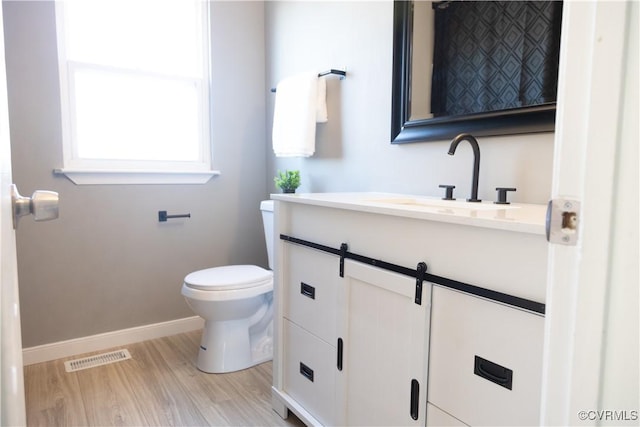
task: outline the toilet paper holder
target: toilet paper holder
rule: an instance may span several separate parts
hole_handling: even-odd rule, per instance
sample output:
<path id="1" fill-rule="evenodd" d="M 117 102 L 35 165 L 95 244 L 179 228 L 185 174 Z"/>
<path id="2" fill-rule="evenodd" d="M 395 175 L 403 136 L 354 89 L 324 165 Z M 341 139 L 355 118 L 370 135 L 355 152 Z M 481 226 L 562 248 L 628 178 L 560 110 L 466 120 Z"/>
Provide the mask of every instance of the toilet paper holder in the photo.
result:
<path id="1" fill-rule="evenodd" d="M 167 211 L 158 211 L 158 221 L 161 222 L 165 222 L 169 219 L 178 218 L 189 218 L 191 217 L 190 213 L 184 214 L 167 215 Z"/>

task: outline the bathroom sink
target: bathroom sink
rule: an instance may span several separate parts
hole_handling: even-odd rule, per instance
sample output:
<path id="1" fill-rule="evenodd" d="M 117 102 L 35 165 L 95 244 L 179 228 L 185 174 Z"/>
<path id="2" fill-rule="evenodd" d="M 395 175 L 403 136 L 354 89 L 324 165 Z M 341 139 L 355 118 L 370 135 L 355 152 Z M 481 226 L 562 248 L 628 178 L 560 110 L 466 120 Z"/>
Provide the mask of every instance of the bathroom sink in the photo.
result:
<path id="1" fill-rule="evenodd" d="M 367 200 L 368 202 L 417 208 L 448 209 L 461 209 L 469 211 L 485 211 L 509 209 L 519 208 L 517 206 L 496 204 L 489 202 L 480 203 L 468 202 L 460 200 L 447 200 L 423 198 L 411 198 L 393 197 L 391 198 L 372 198 Z"/>

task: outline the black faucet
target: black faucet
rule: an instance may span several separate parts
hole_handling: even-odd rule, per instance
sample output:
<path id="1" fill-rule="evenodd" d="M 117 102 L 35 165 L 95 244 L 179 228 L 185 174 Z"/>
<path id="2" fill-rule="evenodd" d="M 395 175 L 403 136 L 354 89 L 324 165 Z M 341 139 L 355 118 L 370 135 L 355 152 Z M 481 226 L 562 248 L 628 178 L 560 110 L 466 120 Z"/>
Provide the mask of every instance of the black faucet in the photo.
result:
<path id="1" fill-rule="evenodd" d="M 471 144 L 474 156 L 474 161 L 472 183 L 471 198 L 467 199 L 468 202 L 482 202 L 478 197 L 478 184 L 479 176 L 480 154 L 479 146 L 477 140 L 470 134 L 464 133 L 457 136 L 452 140 L 448 153 L 450 155 L 454 155 L 458 145 L 461 141 L 466 140 Z"/>

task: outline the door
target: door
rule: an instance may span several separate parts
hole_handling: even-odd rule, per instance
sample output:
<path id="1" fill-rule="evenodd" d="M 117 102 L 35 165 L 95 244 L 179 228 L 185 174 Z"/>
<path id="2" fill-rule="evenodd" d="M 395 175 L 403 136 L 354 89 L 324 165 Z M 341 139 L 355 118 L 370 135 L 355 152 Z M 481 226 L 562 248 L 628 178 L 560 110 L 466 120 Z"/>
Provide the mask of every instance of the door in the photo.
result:
<path id="1" fill-rule="evenodd" d="M 338 342 L 338 370 L 336 375 L 338 414 L 338 425 L 388 426 L 393 425 L 425 425 L 427 382 L 429 318 L 431 303 L 431 285 L 424 281 L 421 291 L 421 304 L 415 304 L 417 279 L 346 259 L 344 267 L 345 281 L 338 298 L 338 331 L 342 343 Z"/>
<path id="2" fill-rule="evenodd" d="M 58 214 L 57 201 L 57 194 L 52 192 L 37 192 L 30 198 L 20 197 L 12 183 L 10 141 L 5 60 L 2 7 L 0 7 L 0 323 L 0 425 L 20 426 L 26 423 L 21 332 L 16 249 L 16 240 L 14 228 L 18 223 L 14 215 L 35 214 L 36 220 L 45 220 L 57 218 Z"/>
<path id="3" fill-rule="evenodd" d="M 11 194 L 12 177 L 11 172 L 11 157 L 9 135 L 9 131 L 4 43 L 4 34 L 2 23 L 2 9 L 0 6 L 0 228 L 1 237 L 0 256 L 0 319 L 1 323 L 0 332 L 1 349 L 0 354 L 0 378 L 1 384 L 0 425 L 26 425 L 23 377 L 22 350 L 17 272 L 17 265 Z"/>
<path id="4" fill-rule="evenodd" d="M 634 33 L 627 19 L 636 2 L 564 2 L 561 66 L 558 94 L 552 198 L 564 198 L 582 201 L 578 230 L 579 240 L 575 246 L 550 244 L 541 419 L 542 425 L 586 425 L 613 424 L 618 418 L 608 418 L 608 412 L 620 413 L 622 417 L 632 417 L 631 409 L 637 408 L 638 396 L 638 251 L 638 176 L 637 31 L 637 8 Z M 610 347 L 620 358 L 628 357 L 628 363 L 618 363 L 611 367 L 605 357 Z M 611 321 L 618 322 L 616 332 L 624 339 L 615 343 Z M 619 259 L 612 258 L 617 236 L 620 243 Z M 620 175 L 623 171 L 634 171 L 635 175 Z M 625 78 L 636 83 L 628 88 Z M 616 319 L 620 312 L 629 317 Z M 611 389 L 604 388 L 615 378 Z M 624 103 L 628 97 L 635 102 L 628 104 Z M 618 259 L 625 261 L 625 266 L 619 266 Z M 625 62 L 635 57 L 635 64 Z"/>

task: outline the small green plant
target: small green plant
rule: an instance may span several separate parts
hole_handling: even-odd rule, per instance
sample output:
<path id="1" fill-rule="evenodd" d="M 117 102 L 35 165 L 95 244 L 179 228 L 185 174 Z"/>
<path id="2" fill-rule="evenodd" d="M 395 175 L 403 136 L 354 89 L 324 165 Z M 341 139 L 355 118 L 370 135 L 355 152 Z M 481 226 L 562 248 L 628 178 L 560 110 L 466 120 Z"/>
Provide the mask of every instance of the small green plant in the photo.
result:
<path id="1" fill-rule="evenodd" d="M 278 175 L 274 179 L 276 187 L 280 188 L 285 193 L 293 193 L 300 185 L 300 172 L 297 170 L 290 171 L 286 170 L 283 172 L 278 170 Z"/>

